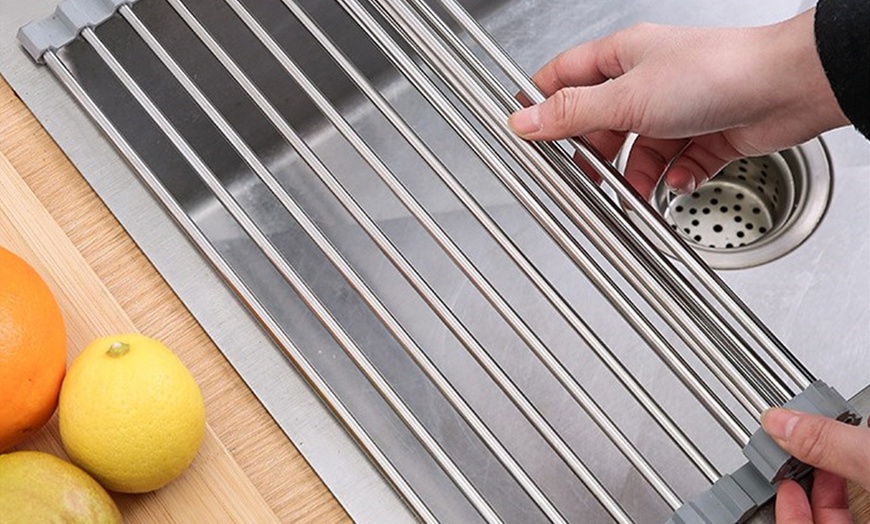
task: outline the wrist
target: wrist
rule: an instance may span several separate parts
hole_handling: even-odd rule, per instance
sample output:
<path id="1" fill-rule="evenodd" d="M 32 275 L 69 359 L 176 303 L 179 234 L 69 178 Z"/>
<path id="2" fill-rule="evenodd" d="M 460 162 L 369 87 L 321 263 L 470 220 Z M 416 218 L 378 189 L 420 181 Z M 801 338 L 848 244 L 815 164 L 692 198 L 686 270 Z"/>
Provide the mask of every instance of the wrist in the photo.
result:
<path id="1" fill-rule="evenodd" d="M 771 59 L 778 62 L 767 65 L 780 73 L 780 81 L 784 84 L 778 87 L 783 97 L 781 100 L 782 108 L 793 116 L 797 112 L 805 115 L 811 131 L 815 134 L 850 124 L 841 108 L 824 69 L 816 44 L 814 21 L 815 10 L 811 9 L 789 20 L 768 27 L 769 44 L 775 52 Z"/>

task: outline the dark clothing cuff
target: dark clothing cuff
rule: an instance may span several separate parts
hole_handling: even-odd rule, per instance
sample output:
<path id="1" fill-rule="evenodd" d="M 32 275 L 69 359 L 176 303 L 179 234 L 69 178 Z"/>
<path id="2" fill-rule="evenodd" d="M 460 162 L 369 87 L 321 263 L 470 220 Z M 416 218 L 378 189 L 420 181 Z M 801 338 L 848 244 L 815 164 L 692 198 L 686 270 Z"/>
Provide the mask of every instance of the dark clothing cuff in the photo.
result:
<path id="1" fill-rule="evenodd" d="M 870 138 L 870 28 L 870 0 L 819 0 L 816 9 L 814 25 L 817 49 L 825 72 L 838 102 L 843 112 L 853 125 L 866 137 Z"/>

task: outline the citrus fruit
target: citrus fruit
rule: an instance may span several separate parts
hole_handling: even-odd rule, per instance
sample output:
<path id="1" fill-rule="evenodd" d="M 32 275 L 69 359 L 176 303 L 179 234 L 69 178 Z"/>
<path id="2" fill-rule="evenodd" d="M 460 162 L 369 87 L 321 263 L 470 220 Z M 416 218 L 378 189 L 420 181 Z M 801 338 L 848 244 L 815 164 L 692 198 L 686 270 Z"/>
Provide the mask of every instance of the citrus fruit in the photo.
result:
<path id="1" fill-rule="evenodd" d="M 0 522 L 11 524 L 29 524 L 39 522 L 88 523 L 110 524 L 122 522 L 121 514 L 108 493 L 92 478 L 79 468 L 51 454 L 34 451 L 21 451 L 0 455 Z"/>
<path id="2" fill-rule="evenodd" d="M 41 427 L 52 416 L 58 401 L 58 394 L 65 371 L 66 359 L 66 334 L 60 309 L 50 289 L 34 269 L 18 256 L 0 246 L 0 452 L 22 441 Z"/>
<path id="3" fill-rule="evenodd" d="M 96 339 L 72 362 L 61 389 L 58 412 L 61 440 L 71 460 L 93 476 L 107 489 L 127 493 L 142 493 L 160 488 L 184 472 L 196 454 L 204 434 L 205 424 L 204 402 L 199 387 L 180 359 L 159 341 L 139 334 L 125 334 Z"/>

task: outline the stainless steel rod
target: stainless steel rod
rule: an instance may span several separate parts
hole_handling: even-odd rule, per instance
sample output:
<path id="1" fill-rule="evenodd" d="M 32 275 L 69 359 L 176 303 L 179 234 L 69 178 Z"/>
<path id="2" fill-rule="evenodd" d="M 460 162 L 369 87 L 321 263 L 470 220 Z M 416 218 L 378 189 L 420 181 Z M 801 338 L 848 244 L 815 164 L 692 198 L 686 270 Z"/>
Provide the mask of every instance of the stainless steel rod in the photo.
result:
<path id="1" fill-rule="evenodd" d="M 48 66 L 69 92 L 102 129 L 140 176 L 149 189 L 231 288 L 238 294 L 279 345 L 281 349 L 293 362 L 350 432 L 384 475 L 392 482 L 408 505 L 426 522 L 436 523 L 436 517 L 390 461 L 377 444 L 319 373 L 250 289 L 220 254 L 133 148 L 102 111 L 53 51 L 47 51 L 43 57 Z"/>
<path id="2" fill-rule="evenodd" d="M 528 259 L 432 151 L 355 66 L 337 47 L 300 6 L 291 0 L 283 0 L 285 5 L 335 61 L 354 83 L 406 140 L 409 144 L 492 237 L 523 273 L 581 338 L 586 342 L 596 355 L 650 415 L 653 419 L 699 470 L 712 482 L 718 479 L 721 475 L 622 363 L 564 299 L 553 286 Z"/>
<path id="3" fill-rule="evenodd" d="M 624 244 L 634 245 L 639 255 L 647 260 L 646 264 L 653 268 L 664 289 L 674 291 L 669 293 L 675 298 L 675 304 L 680 305 L 691 315 L 697 317 L 696 323 L 703 328 L 709 326 L 713 338 L 709 341 L 720 340 L 720 344 L 708 349 L 715 352 L 716 347 L 722 347 L 735 365 L 771 405 L 781 403 L 791 396 L 789 390 L 724 322 L 719 316 L 675 270 L 660 255 L 651 244 L 638 244 L 637 239 L 647 240 L 620 214 L 613 212 L 614 206 L 607 206 L 610 202 L 586 176 L 579 172 L 577 167 L 570 159 L 566 161 L 562 150 L 549 144 L 540 144 L 541 148 L 553 164 L 563 166 L 562 175 L 574 173 L 573 181 L 580 185 L 580 192 L 593 197 L 598 196 L 598 203 L 594 198 L 590 201 L 622 234 Z M 518 102 L 503 88 L 470 51 L 422 0 L 409 0 L 430 26 L 453 49 L 457 56 L 494 96 L 509 110 L 518 107 Z M 570 203 L 572 195 L 567 194 Z"/>
<path id="4" fill-rule="evenodd" d="M 269 239 L 231 195 L 216 176 L 106 47 L 92 29 L 87 28 L 82 31 L 83 38 L 93 47 L 96 52 L 177 148 L 221 203 L 263 252 L 274 266 L 331 334 L 399 417 L 487 522 L 502 522 L 496 513 L 459 468 L 365 355 L 350 336 L 332 315 Z"/>
<path id="5" fill-rule="evenodd" d="M 661 255 L 650 243 L 639 243 L 638 239 L 646 240 L 621 214 L 613 212 L 615 206 L 607 206 L 609 199 L 598 190 L 570 159 L 566 159 L 562 150 L 549 144 L 541 144 L 541 148 L 553 164 L 563 166 L 562 176 L 571 176 L 567 182 L 582 194 L 589 195 L 589 200 L 602 216 L 620 232 L 624 243 L 632 245 L 639 256 L 645 259 L 647 265 L 662 285 L 689 314 L 697 318 L 696 323 L 702 327 L 709 327 L 711 342 L 718 341 L 715 347 L 721 347 L 731 359 L 734 364 L 772 405 L 780 404 L 794 395 L 786 386 L 748 346 L 724 321 L 719 315 L 697 292 Z M 512 111 L 519 107 L 517 100 L 505 89 L 425 2 L 421 0 L 408 0 L 434 31 L 449 45 L 456 55 L 507 110 Z"/>
<path id="6" fill-rule="evenodd" d="M 267 169 L 244 141 L 129 7 L 124 5 L 119 12 L 203 110 L 226 133 L 229 140 L 243 158 L 252 159 L 249 165 L 285 208 L 344 277 L 359 294 L 379 319 L 457 411 L 550 520 L 554 522 L 565 522 L 564 518 L 465 400 L 440 371 L 408 332 L 320 230 L 317 226 Z M 327 170 L 326 166 L 321 162 L 316 166 L 321 170 Z M 275 108 L 269 105 L 265 108 L 277 115 Z M 256 91 L 257 99 L 264 99 L 262 92 Z"/>
<path id="7" fill-rule="evenodd" d="M 606 242 L 601 252 L 608 257 L 618 256 L 616 267 L 621 270 L 630 269 L 623 275 L 639 284 L 652 306 L 664 311 L 662 317 L 666 320 L 674 319 L 677 323 L 672 325 L 686 340 L 690 347 L 704 349 L 698 355 L 749 411 L 757 417 L 770 404 L 764 394 L 739 371 L 730 360 L 724 357 L 710 340 L 704 327 L 699 325 L 691 315 L 675 304 L 673 298 L 664 291 L 654 276 L 646 271 L 645 261 L 636 258 L 629 245 L 616 236 L 611 227 L 602 221 L 588 201 L 582 200 L 553 167 L 548 158 L 535 153 L 541 144 L 533 145 L 518 138 L 505 126 L 506 114 L 450 54 L 438 46 L 439 40 L 430 35 L 425 37 L 410 36 L 411 41 L 423 48 L 422 54 L 426 59 L 435 61 L 434 69 L 456 88 L 469 94 L 469 108 L 478 113 L 482 122 L 506 148 L 508 152 L 530 172 L 543 174 L 544 187 L 580 230 L 593 232 L 586 235 L 592 240 Z M 399 21 L 396 29 L 402 33 L 406 30 Z"/>
<path id="8" fill-rule="evenodd" d="M 238 0 L 224 0 L 260 40 L 339 132 L 371 167 L 431 236 L 471 281 L 545 366 L 580 405 L 605 434 L 669 505 L 675 509 L 682 505 L 681 499 L 609 417 L 519 315 L 515 311 L 432 217 L 342 116 L 335 109 L 317 87 L 298 67 Z"/>
<path id="9" fill-rule="evenodd" d="M 499 179 L 572 260 L 610 300 L 620 305 L 619 310 L 676 375 L 741 446 L 748 442 L 749 432 L 721 401 L 684 362 L 681 357 L 585 252 L 574 239 L 511 171 L 504 162 L 419 68 L 359 4 L 347 4 L 342 1 L 342 5 L 355 20 L 369 33 L 392 63 L 450 124 L 471 147 L 472 151 L 492 169 Z"/>
<path id="10" fill-rule="evenodd" d="M 538 411 L 446 304 L 389 240 L 340 183 L 328 170 L 317 169 L 319 161 L 307 145 L 295 135 L 276 110 L 263 112 L 309 166 L 394 265 L 497 384 L 590 491 L 618 522 L 632 522 L 618 503 Z M 177 0 L 167 0 L 221 63 L 233 76 L 236 81 L 245 86 L 249 95 L 256 95 L 256 91 L 239 68 L 192 14 Z M 262 110 L 270 107 L 255 96 L 255 100 Z"/>
<path id="11" fill-rule="evenodd" d="M 740 323 L 770 356 L 802 390 L 816 379 L 809 371 L 720 278 L 687 246 L 635 192 L 627 187 L 624 180 L 609 162 L 605 159 L 585 140 L 571 140 L 572 147 L 590 163 L 632 208 L 636 210 L 643 221 L 710 292 Z M 545 98 L 529 77 L 479 23 L 455 0 L 438 0 L 441 5 L 496 63 L 533 103 L 541 103 Z"/>

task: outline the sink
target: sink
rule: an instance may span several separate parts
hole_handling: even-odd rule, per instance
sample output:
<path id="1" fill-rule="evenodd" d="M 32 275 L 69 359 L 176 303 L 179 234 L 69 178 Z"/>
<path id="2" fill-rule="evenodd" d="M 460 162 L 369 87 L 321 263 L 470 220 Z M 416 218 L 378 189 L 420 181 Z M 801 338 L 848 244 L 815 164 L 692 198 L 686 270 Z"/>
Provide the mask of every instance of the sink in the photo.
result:
<path id="1" fill-rule="evenodd" d="M 48 15 L 54 1 L 35 1 L 14 9 L 4 0 L 0 70 L 139 244 L 276 420 L 354 518 L 362 522 L 414 520 L 412 514 L 262 325 L 45 67 L 38 69 L 15 44 L 13 32 L 27 21 Z M 190 0 L 185 3 L 637 522 L 664 521 L 671 511 L 593 424 L 221 0 Z M 141 0 L 132 8 L 569 520 L 604 523 L 609 517 L 541 439 L 165 1 Z M 119 16 L 94 31 L 203 160 L 506 522 L 535 522 L 544 518 L 343 278 L 154 55 Z M 473 522 L 481 517 L 89 45 L 79 39 L 63 49 L 59 57 L 160 180 L 178 206 L 254 295 L 440 521 Z M 829 205 L 814 232 L 794 249 L 752 268 L 721 270 L 721 277 L 815 374 L 848 397 L 860 390 L 870 376 L 870 146 L 853 129 L 836 130 L 822 137 L 833 179 Z M 708 485 L 278 0 L 250 0 L 244 4 L 534 329 L 679 494 L 689 499 Z M 334 2 L 300 2 L 722 472 L 734 471 L 744 460 L 737 447 L 400 74 Z M 738 0 L 703 6 L 687 1 L 541 2 L 476 0 L 463 3 L 527 71 L 533 71 L 560 50 L 643 20 L 684 25 L 763 25 L 796 14 L 802 2 L 779 2 L 774 5 Z M 703 372 L 717 394 L 729 396 Z"/>

